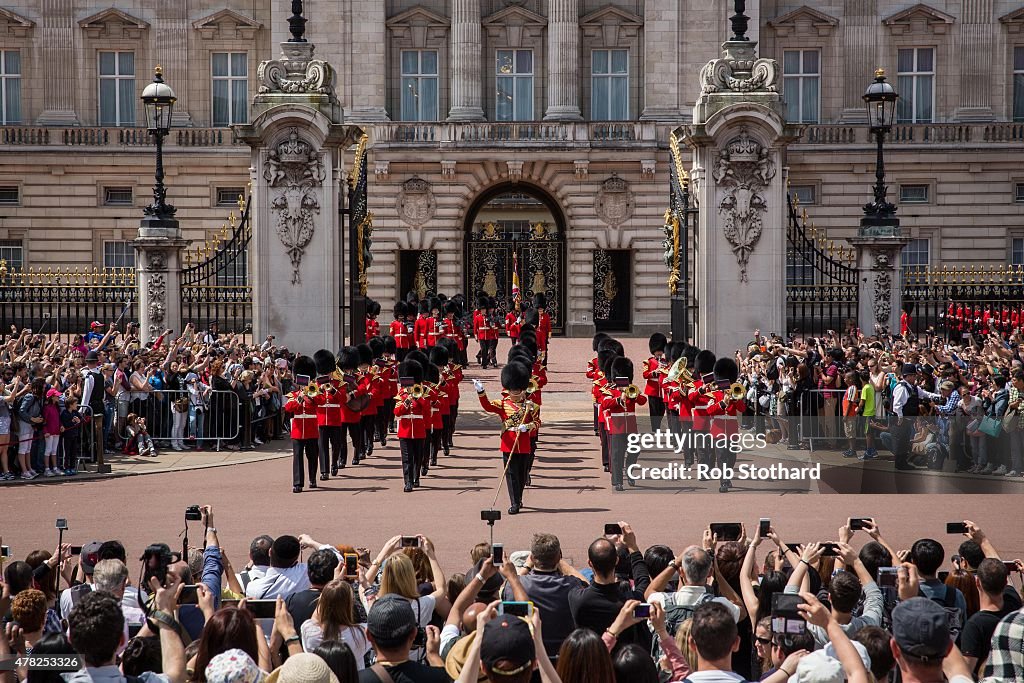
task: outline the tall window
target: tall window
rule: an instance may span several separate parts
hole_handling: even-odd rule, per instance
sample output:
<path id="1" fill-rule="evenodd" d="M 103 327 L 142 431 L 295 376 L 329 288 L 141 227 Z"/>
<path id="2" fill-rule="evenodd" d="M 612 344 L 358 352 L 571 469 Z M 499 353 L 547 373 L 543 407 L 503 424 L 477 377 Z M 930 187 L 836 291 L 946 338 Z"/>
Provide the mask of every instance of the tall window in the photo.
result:
<path id="1" fill-rule="evenodd" d="M 247 70 L 247 54 L 243 52 L 224 53 L 212 53 L 212 80 L 213 126 L 224 127 L 248 122 Z"/>
<path id="2" fill-rule="evenodd" d="M 99 52 L 99 122 L 101 126 L 133 126 L 136 122 L 135 108 L 136 104 L 134 52 Z"/>
<path id="3" fill-rule="evenodd" d="M 786 117 L 789 122 L 814 123 L 819 122 L 820 62 L 820 53 L 816 50 L 785 50 L 784 55 L 784 73 L 783 92 L 786 109 Z"/>
<path id="4" fill-rule="evenodd" d="M 216 285 L 231 287 L 244 286 L 248 284 L 247 267 L 248 256 L 246 248 L 238 249 L 237 247 L 230 250 L 228 256 L 231 260 L 228 264 L 217 272 L 216 279 Z"/>
<path id="5" fill-rule="evenodd" d="M 438 52 L 433 50 L 408 50 L 401 52 L 402 73 L 401 78 L 402 95 L 401 100 L 401 115 L 403 121 L 438 121 Z"/>
<path id="6" fill-rule="evenodd" d="M 533 121 L 533 57 L 532 50 L 498 50 L 496 54 L 496 121 Z"/>
<path id="7" fill-rule="evenodd" d="M 1010 261 L 1011 265 L 1018 266 L 1024 265 L 1024 238 L 1013 238 L 1011 242 L 1011 256 Z"/>
<path id="8" fill-rule="evenodd" d="M 20 52 L 16 50 L 5 50 L 0 52 L 0 125 L 7 125 L 21 123 L 21 73 Z"/>
<path id="9" fill-rule="evenodd" d="M 904 249 L 901 258 L 903 272 L 904 284 L 908 282 L 908 276 L 912 273 L 922 272 L 927 270 L 930 262 L 930 248 L 929 239 L 925 238 L 912 239 Z"/>
<path id="10" fill-rule="evenodd" d="M 131 242 L 127 241 L 106 241 L 104 244 L 103 265 L 104 269 L 123 268 L 135 268 L 135 251 Z"/>
<path id="11" fill-rule="evenodd" d="M 24 270 L 24 252 L 22 242 L 18 240 L 5 239 L 0 241 L 0 259 L 5 261 L 9 272 L 20 271 Z"/>
<path id="12" fill-rule="evenodd" d="M 897 70 L 898 74 L 897 90 L 900 95 L 897 112 L 897 118 L 899 123 L 929 123 L 933 121 L 934 101 L 934 48 L 911 48 L 898 50 Z"/>
<path id="13" fill-rule="evenodd" d="M 1024 121 L 1024 46 L 1014 47 L 1013 95 L 1013 117 L 1014 121 Z"/>
<path id="14" fill-rule="evenodd" d="M 592 88 L 591 119 L 598 121 L 623 121 L 629 119 L 628 50 L 593 50 L 592 55 Z"/>
<path id="15" fill-rule="evenodd" d="M 812 263 L 800 253 L 794 249 L 787 250 L 786 269 L 786 286 L 810 285 L 814 285 L 814 267 Z"/>

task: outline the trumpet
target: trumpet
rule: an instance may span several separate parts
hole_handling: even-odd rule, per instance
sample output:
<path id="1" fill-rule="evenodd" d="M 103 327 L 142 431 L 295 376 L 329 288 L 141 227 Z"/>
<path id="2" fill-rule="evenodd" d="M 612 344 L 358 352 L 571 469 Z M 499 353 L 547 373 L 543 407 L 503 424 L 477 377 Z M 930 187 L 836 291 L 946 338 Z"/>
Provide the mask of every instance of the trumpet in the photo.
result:
<path id="1" fill-rule="evenodd" d="M 540 390 L 540 388 L 535 378 L 530 378 L 526 391 L 526 395 L 531 395 L 535 393 Z"/>
<path id="2" fill-rule="evenodd" d="M 631 400 L 635 400 L 640 394 L 640 390 L 638 386 L 634 384 L 630 384 L 622 390 L 622 396 L 627 399 Z"/>
<path id="3" fill-rule="evenodd" d="M 407 391 L 410 397 L 417 400 L 423 397 L 426 393 L 426 389 L 423 384 L 413 384 Z"/>
<path id="4" fill-rule="evenodd" d="M 303 396 L 308 399 L 314 399 L 318 397 L 320 393 L 319 384 L 309 383 L 303 390 Z"/>
<path id="5" fill-rule="evenodd" d="M 746 389 L 738 381 L 729 386 L 727 393 L 730 399 L 734 401 L 742 399 L 746 394 Z"/>

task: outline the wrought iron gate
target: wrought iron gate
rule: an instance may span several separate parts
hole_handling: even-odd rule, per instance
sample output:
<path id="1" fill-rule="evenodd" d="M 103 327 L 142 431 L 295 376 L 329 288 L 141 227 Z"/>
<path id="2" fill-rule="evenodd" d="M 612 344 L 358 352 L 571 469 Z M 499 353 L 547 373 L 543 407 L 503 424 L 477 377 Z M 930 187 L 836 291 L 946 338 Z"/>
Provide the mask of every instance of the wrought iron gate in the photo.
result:
<path id="1" fill-rule="evenodd" d="M 678 138 L 673 133 L 668 140 L 671 158 L 669 181 L 669 206 L 664 215 L 663 233 L 664 261 L 669 270 L 667 284 L 670 297 L 671 314 L 671 337 L 678 341 L 694 340 L 698 339 L 699 323 L 699 305 L 696 286 L 700 274 L 697 267 L 698 226 L 699 212 L 689 187 L 689 176 L 684 167 Z"/>
<path id="2" fill-rule="evenodd" d="M 474 226 L 466 242 L 467 270 L 467 293 L 483 292 L 497 300 L 498 308 L 504 313 L 510 305 L 514 253 L 517 259 L 519 280 L 524 302 L 530 302 L 536 293 L 544 293 L 547 300 L 547 311 L 551 317 L 553 333 L 562 333 L 564 329 L 564 304 L 565 245 L 562 232 L 545 222 L 533 223 L 524 231 L 517 221 L 497 221 Z"/>
<path id="3" fill-rule="evenodd" d="M 399 254 L 399 287 L 398 298 L 404 299 L 411 291 L 419 301 L 437 293 L 437 252 L 433 250 L 401 250 Z"/>
<path id="4" fill-rule="evenodd" d="M 219 235 L 193 250 L 186 251 L 181 276 L 181 308 L 183 324 L 191 322 L 202 329 L 218 321 L 220 332 L 250 332 L 252 323 L 252 293 L 248 273 L 248 247 L 252 234 L 250 218 L 250 202 L 240 195 L 238 199 L 240 217 L 237 222 L 233 211 Z"/>
<path id="5" fill-rule="evenodd" d="M 812 225 L 808 226 L 806 209 L 800 212 L 798 200 L 787 194 L 788 212 L 786 270 L 786 321 L 788 334 L 802 336 L 818 336 L 830 330 L 845 334 L 851 327 L 856 327 L 858 300 L 858 272 L 854 260 L 853 248 L 837 247 Z"/>
<path id="6" fill-rule="evenodd" d="M 631 252 L 627 250 L 613 250 L 595 249 L 593 253 L 593 297 L 594 305 L 593 314 L 596 331 L 629 331 L 631 322 Z"/>

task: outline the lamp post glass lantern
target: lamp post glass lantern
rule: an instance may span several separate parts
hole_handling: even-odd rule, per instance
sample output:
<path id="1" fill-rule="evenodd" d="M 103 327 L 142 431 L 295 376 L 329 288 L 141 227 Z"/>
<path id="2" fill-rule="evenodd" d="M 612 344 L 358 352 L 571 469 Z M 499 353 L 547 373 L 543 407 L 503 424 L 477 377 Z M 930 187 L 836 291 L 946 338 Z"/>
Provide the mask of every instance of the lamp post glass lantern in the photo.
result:
<path id="1" fill-rule="evenodd" d="M 166 189 L 163 182 L 164 176 L 162 157 L 162 147 L 163 139 L 169 132 L 176 96 L 173 91 L 163 80 L 161 66 L 156 66 L 153 80 L 143 91 L 141 98 L 144 104 L 146 113 L 148 132 L 155 137 L 156 147 L 156 162 L 154 194 L 154 202 L 144 210 L 146 215 L 161 218 L 171 218 L 176 211 L 174 207 L 166 203 Z"/>
<path id="2" fill-rule="evenodd" d="M 875 78 L 863 95 L 868 119 L 870 133 L 875 136 L 877 149 L 876 178 L 873 201 L 864 206 L 865 217 L 861 221 L 861 232 L 878 235 L 883 232 L 896 235 L 899 229 L 899 220 L 895 217 L 896 207 L 886 199 L 884 156 L 884 137 L 892 129 L 899 97 L 892 85 L 888 83 L 883 68 L 875 71 Z"/>

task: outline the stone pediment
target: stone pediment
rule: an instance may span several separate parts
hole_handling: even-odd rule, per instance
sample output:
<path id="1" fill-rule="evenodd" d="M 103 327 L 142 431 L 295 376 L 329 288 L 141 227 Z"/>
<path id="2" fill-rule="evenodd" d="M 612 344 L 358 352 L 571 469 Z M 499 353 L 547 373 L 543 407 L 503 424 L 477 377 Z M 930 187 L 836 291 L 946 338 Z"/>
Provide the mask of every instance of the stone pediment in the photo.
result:
<path id="1" fill-rule="evenodd" d="M 226 8 L 192 22 L 192 26 L 200 35 L 204 39 L 222 38 L 226 39 L 238 37 L 248 40 L 252 39 L 256 31 L 262 28 L 262 24 L 236 11 Z"/>
<path id="2" fill-rule="evenodd" d="M 411 26 L 424 25 L 430 27 L 444 27 L 446 28 L 450 26 L 450 20 L 420 5 L 417 5 L 386 20 L 386 27 L 391 28 L 402 26 Z"/>
<path id="3" fill-rule="evenodd" d="M 1008 32 L 1013 33 L 1021 33 L 1024 28 L 1024 6 L 999 18 L 1000 22 L 1006 25 Z"/>
<path id="4" fill-rule="evenodd" d="M 141 32 L 149 27 L 148 23 L 121 10 L 111 7 L 79 21 L 79 25 L 91 39 L 103 37 L 136 39 L 141 36 Z"/>
<path id="5" fill-rule="evenodd" d="M 609 4 L 581 18 L 579 22 L 581 26 L 601 24 L 612 22 L 622 25 L 635 26 L 643 26 L 643 18 Z"/>
<path id="6" fill-rule="evenodd" d="M 906 33 L 929 32 L 936 34 L 944 34 L 949 32 L 949 27 L 956 21 L 955 17 L 923 3 L 920 3 L 897 13 L 883 20 L 883 24 L 887 26 L 894 34 L 898 35 Z"/>
<path id="7" fill-rule="evenodd" d="M 0 7 L 0 27 L 5 27 L 0 30 L 0 35 L 6 34 L 17 37 L 24 37 L 34 25 L 34 22 L 24 17 L 4 8 Z"/>
<path id="8" fill-rule="evenodd" d="M 619 46 L 623 37 L 631 39 L 636 37 L 643 25 L 643 18 L 611 5 L 607 5 L 581 18 L 580 25 L 582 32 L 587 38 L 594 39 L 601 35 L 604 46 L 609 47 Z"/>
<path id="9" fill-rule="evenodd" d="M 786 36 L 791 34 L 827 36 L 832 34 L 839 23 L 838 19 L 806 5 L 769 21 L 768 25 L 773 28 L 778 36 Z"/>
<path id="10" fill-rule="evenodd" d="M 485 29 L 493 27 L 513 25 L 524 26 L 539 27 L 546 26 L 547 22 L 546 18 L 540 15 L 518 6 L 510 6 L 483 19 L 482 24 Z"/>

